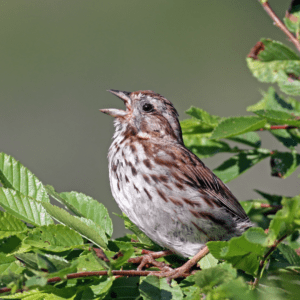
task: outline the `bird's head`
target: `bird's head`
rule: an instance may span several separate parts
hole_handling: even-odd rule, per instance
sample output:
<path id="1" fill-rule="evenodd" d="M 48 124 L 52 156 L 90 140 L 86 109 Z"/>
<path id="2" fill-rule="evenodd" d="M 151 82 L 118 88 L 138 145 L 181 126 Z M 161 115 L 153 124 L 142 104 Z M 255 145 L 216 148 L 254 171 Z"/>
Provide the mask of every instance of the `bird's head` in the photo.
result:
<path id="1" fill-rule="evenodd" d="M 100 109 L 100 111 L 114 117 L 116 121 L 115 125 L 124 130 L 131 126 L 131 132 L 135 132 L 138 137 L 146 139 L 157 138 L 171 139 L 180 143 L 182 143 L 182 135 L 180 125 L 178 119 L 178 114 L 171 102 L 159 94 L 148 90 L 145 91 L 129 92 L 114 90 L 108 90 L 125 102 L 126 110 L 116 109 Z"/>

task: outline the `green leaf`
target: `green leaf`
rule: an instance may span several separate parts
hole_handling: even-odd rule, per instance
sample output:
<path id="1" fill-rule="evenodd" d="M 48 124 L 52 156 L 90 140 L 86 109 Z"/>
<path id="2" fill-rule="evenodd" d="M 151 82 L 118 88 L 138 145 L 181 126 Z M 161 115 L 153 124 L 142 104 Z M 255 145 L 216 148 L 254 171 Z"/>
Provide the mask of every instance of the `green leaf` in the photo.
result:
<path id="1" fill-rule="evenodd" d="M 86 238 L 92 242 L 96 245 L 105 249 L 107 249 L 106 245 L 107 241 L 104 231 L 98 226 L 90 220 L 84 219 L 90 222 L 94 226 L 88 226 L 81 220 L 71 215 L 64 210 L 56 206 L 54 206 L 49 203 L 42 203 L 43 206 L 50 215 L 55 219 L 61 223 L 71 228 L 77 232 L 82 236 Z"/>
<path id="2" fill-rule="evenodd" d="M 251 106 L 247 107 L 247 111 L 251 111 L 254 112 L 260 110 L 272 110 L 289 112 L 293 112 L 294 108 L 295 107 L 296 107 L 298 103 L 295 99 L 289 98 L 288 100 L 284 100 L 283 98 L 278 95 L 273 87 L 270 87 L 266 93 L 263 93 L 263 99 L 261 100 L 257 103 Z"/>
<path id="3" fill-rule="evenodd" d="M 198 285 L 204 293 L 207 293 L 214 289 L 217 286 L 230 281 L 237 277 L 236 276 L 236 272 L 235 274 L 225 268 L 224 268 L 223 264 L 216 266 L 212 268 L 205 269 L 197 272 L 195 275 L 195 281 L 196 285 Z"/>
<path id="4" fill-rule="evenodd" d="M 47 278 L 39 276 L 32 276 L 34 277 L 30 277 L 26 282 L 25 286 L 28 287 L 38 286 L 43 287 L 47 284 Z"/>
<path id="5" fill-rule="evenodd" d="M 20 192 L 20 193 L 33 198 L 39 201 L 48 202 L 50 201 L 46 191 L 43 185 L 32 172 L 31 172 L 18 161 L 11 156 L 1 152 L 0 155 L 0 181 L 5 188 L 13 189 Z"/>
<path id="6" fill-rule="evenodd" d="M 219 141 L 215 141 L 200 135 L 185 135 L 183 138 L 185 146 L 189 149 L 195 154 L 199 157 L 202 158 L 210 157 L 218 153 L 223 152 L 230 152 L 231 148 L 230 147 L 227 143 Z"/>
<path id="7" fill-rule="evenodd" d="M 178 300 L 183 299 L 183 294 L 181 290 L 176 281 L 172 281 L 170 286 L 166 278 L 159 278 L 151 275 L 144 278 L 142 276 L 141 279 L 139 288 L 142 298 L 145 300 L 169 300 L 167 299 L 173 300 Z"/>
<path id="8" fill-rule="evenodd" d="M 104 270 L 105 268 L 101 265 L 98 262 L 92 253 L 88 253 L 87 255 L 82 255 L 77 259 L 76 260 L 77 264 L 77 268 L 79 272 L 92 271 Z"/>
<path id="9" fill-rule="evenodd" d="M 285 244 L 281 243 L 278 247 L 279 250 L 287 260 L 292 266 L 300 266 L 300 258 L 297 254 L 296 251 L 289 246 Z"/>
<path id="10" fill-rule="evenodd" d="M 286 234 L 288 235 L 292 233 L 296 229 L 300 228 L 300 197 L 298 196 L 293 198 L 287 198 L 283 197 L 282 204 L 283 208 L 276 213 L 274 217 L 270 223 L 268 235 L 271 241 L 272 242 Z"/>
<path id="11" fill-rule="evenodd" d="M 6 254 L 0 253 L 0 275 L 7 275 L 12 273 L 15 274 L 20 274 L 23 272 L 25 268 L 21 266 L 21 264 L 12 256 L 6 256 Z"/>
<path id="12" fill-rule="evenodd" d="M 259 190 L 255 190 L 257 189 L 253 190 L 256 192 L 264 198 L 268 200 L 270 203 L 271 204 L 280 204 L 283 198 L 283 196 L 278 195 L 274 195 L 263 192 Z"/>
<path id="13" fill-rule="evenodd" d="M 21 253 L 16 255 L 16 257 L 31 269 L 38 271 L 42 271 L 51 274 L 51 275 L 47 277 L 53 277 L 57 276 L 62 277 L 70 273 L 76 272 L 76 268 L 74 264 L 72 264 L 65 259 L 59 256 L 47 254 L 43 255 L 39 253 Z"/>
<path id="14" fill-rule="evenodd" d="M 281 90 L 287 94 L 296 95 L 300 95 L 300 83 L 299 79 L 300 73 L 300 58 L 292 51 L 281 43 L 266 39 L 262 39 L 253 49 L 255 49 L 248 55 L 247 62 L 248 66 L 252 73 L 259 81 L 273 83 L 277 82 Z"/>
<path id="15" fill-rule="evenodd" d="M 10 189 L 0 188 L 0 205 L 11 214 L 16 217 L 35 226 L 53 224 L 53 222 L 51 218 L 41 204 L 48 202 L 39 202 L 28 196 L 26 196 L 17 191 Z"/>
<path id="16" fill-rule="evenodd" d="M 255 116 L 244 116 L 242 117 L 232 117 L 221 120 L 220 122 L 214 130 L 212 134 L 211 139 L 218 139 L 227 138 L 243 134 L 248 132 L 257 130 L 261 128 L 263 128 L 267 121 L 263 119 Z"/>
<path id="17" fill-rule="evenodd" d="M 288 148 L 292 149 L 293 147 L 297 146 L 298 142 L 297 141 L 289 131 L 290 130 L 279 129 L 277 130 L 270 130 L 270 133 L 285 146 Z"/>
<path id="18" fill-rule="evenodd" d="M 58 224 L 59 225 L 51 225 L 38 227 L 32 230 L 27 238 L 22 242 L 28 245 L 35 246 L 33 247 L 49 250 L 47 251 L 60 252 L 65 251 L 73 248 L 80 247 L 83 243 L 83 239 L 78 233 L 66 226 Z"/>
<path id="19" fill-rule="evenodd" d="M 217 116 L 211 115 L 207 112 L 202 109 L 191 106 L 187 111 L 186 109 L 185 113 L 193 117 L 203 123 L 213 128 L 216 126 L 221 118 Z"/>
<path id="20" fill-rule="evenodd" d="M 251 150 L 242 152 L 230 158 L 221 164 L 220 166 L 213 170 L 216 176 L 226 183 L 232 180 L 240 175 L 256 164 L 270 155 L 269 150 L 261 149 Z"/>
<path id="21" fill-rule="evenodd" d="M 283 112 L 285 111 L 267 110 L 258 110 L 254 112 L 256 114 L 263 118 L 264 118 L 270 122 L 277 123 L 275 124 L 280 124 L 296 126 L 300 126 L 300 116 L 292 115 L 291 113 Z"/>
<path id="22" fill-rule="evenodd" d="M 290 7 L 286 13 L 284 20 L 285 25 L 287 26 L 288 30 L 296 34 L 297 37 L 299 35 L 300 25 L 300 6 L 298 2 L 296 1 L 292 1 Z"/>
<path id="23" fill-rule="evenodd" d="M 211 299 L 221 299 L 219 300 L 228 299 L 234 299 L 239 300 L 237 299 L 257 300 L 257 296 L 254 291 L 250 290 L 250 288 L 248 284 L 242 279 L 244 278 L 239 277 L 239 278 L 232 280 L 221 285 L 217 287 L 209 294 L 212 296 Z"/>
<path id="24" fill-rule="evenodd" d="M 65 200 L 64 203 L 68 208 L 68 204 L 69 204 L 81 213 L 77 215 L 91 220 L 105 230 L 106 233 L 111 237 L 113 230 L 113 226 L 107 210 L 103 204 L 97 201 L 92 198 L 81 193 L 73 192 L 65 192 L 59 194 L 61 199 Z"/>
<path id="25" fill-rule="evenodd" d="M 10 214 L 9 213 L 0 211 L 0 239 L 22 232 L 27 230 L 27 226 L 20 220 L 16 218 Z"/>
<path id="26" fill-rule="evenodd" d="M 119 241 L 114 241 L 114 244 L 119 248 L 119 252 L 123 253 L 122 254 L 122 256 L 118 257 L 117 260 L 116 260 L 112 262 L 114 270 L 119 268 L 128 261 L 129 258 L 133 255 L 134 251 L 133 245 L 131 243 Z"/>
<path id="27" fill-rule="evenodd" d="M 294 152 L 274 152 L 276 153 L 272 154 L 271 163 L 272 172 L 271 175 L 276 177 L 285 178 L 286 178 L 292 174 L 297 168 L 300 164 L 300 155 L 293 151 Z"/>
<path id="28" fill-rule="evenodd" d="M 208 242 L 207 245 L 211 253 L 215 258 L 219 259 L 223 259 L 232 264 L 236 268 L 244 270 L 247 274 L 255 275 L 259 265 L 260 259 L 264 254 L 267 247 L 271 244 L 268 236 L 264 232 L 262 228 L 250 228 L 239 237 L 233 237 L 230 241 L 226 241 Z"/>
<path id="29" fill-rule="evenodd" d="M 248 132 L 243 134 L 228 138 L 230 140 L 244 144 L 245 144 L 252 147 L 257 148 L 261 146 L 261 142 L 260 137 L 256 132 Z"/>
<path id="30" fill-rule="evenodd" d="M 200 134 L 203 136 L 210 136 L 213 129 L 214 128 L 209 125 L 207 125 L 196 119 L 192 118 L 193 119 L 188 119 L 181 121 L 180 122 L 181 127 L 183 135 L 192 134 Z"/>
<path id="31" fill-rule="evenodd" d="M 205 269 L 209 268 L 214 267 L 218 264 L 218 259 L 214 258 L 214 256 L 210 253 L 207 254 L 207 255 L 202 258 L 199 262 L 200 267 L 201 269 Z"/>
<path id="32" fill-rule="evenodd" d="M 113 299 L 130 299 L 134 300 L 140 298 L 139 285 L 139 280 L 141 280 L 137 277 L 131 277 L 125 278 L 127 277 L 122 277 L 114 280 L 110 290 L 107 295 L 104 299 L 108 299 L 106 300 Z"/>
<path id="33" fill-rule="evenodd" d="M 94 284 L 89 286 L 89 288 L 88 288 L 83 291 L 82 296 L 80 299 L 85 300 L 93 299 L 102 300 L 109 292 L 112 286 L 114 279 L 113 277 L 101 277 L 103 278 L 99 278 Z"/>

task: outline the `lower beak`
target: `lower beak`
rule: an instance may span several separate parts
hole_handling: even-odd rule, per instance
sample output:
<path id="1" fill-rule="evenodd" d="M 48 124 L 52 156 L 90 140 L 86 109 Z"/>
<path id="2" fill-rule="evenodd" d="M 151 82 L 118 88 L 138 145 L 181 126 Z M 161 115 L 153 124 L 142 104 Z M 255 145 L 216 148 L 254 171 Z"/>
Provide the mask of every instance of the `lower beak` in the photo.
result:
<path id="1" fill-rule="evenodd" d="M 100 111 L 113 117 L 123 117 L 127 115 L 128 110 L 130 110 L 131 99 L 130 96 L 131 93 L 129 92 L 114 90 L 110 89 L 112 90 L 107 90 L 110 92 L 115 95 L 122 100 L 125 104 L 127 109 L 126 111 L 119 109 L 112 109 L 114 108 L 108 109 L 100 109 Z"/>

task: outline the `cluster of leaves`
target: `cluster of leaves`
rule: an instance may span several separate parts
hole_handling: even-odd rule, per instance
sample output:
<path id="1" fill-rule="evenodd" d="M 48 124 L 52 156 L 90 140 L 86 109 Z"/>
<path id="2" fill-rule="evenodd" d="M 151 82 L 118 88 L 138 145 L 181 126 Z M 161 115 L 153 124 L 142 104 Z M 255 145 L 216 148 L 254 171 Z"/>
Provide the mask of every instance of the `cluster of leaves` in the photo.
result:
<path id="1" fill-rule="evenodd" d="M 142 249 L 161 250 L 147 237 L 125 216 L 121 216 L 124 220 L 126 228 L 134 232 L 116 240 L 111 239 L 112 231 L 112 223 L 105 206 L 88 196 L 75 192 L 56 193 L 52 186 L 44 186 L 26 167 L 9 155 L 0 153 L 0 180 L 3 186 L 0 190 L 0 205 L 6 212 L 0 211 L 0 290 L 2 299 L 110 299 L 115 298 L 132 299 L 199 299 L 201 294 L 209 296 L 209 299 L 222 299 L 239 297 L 243 294 L 244 299 L 257 299 L 257 294 L 263 299 L 271 293 L 283 295 L 293 295 L 298 287 L 298 282 L 294 277 L 300 272 L 300 260 L 294 249 L 300 248 L 300 238 L 297 230 L 300 225 L 300 197 L 289 198 L 270 195 L 260 192 L 265 200 L 254 200 L 243 203 L 245 210 L 261 227 L 248 229 L 241 237 L 232 238 L 229 242 L 208 242 L 210 253 L 200 261 L 201 271 L 182 280 L 173 281 L 170 286 L 165 278 L 159 278 L 152 275 L 137 277 L 114 277 L 115 270 L 133 270 L 137 267 L 127 262 L 129 258 L 141 255 Z M 261 262 L 280 238 L 289 236 L 288 243 L 279 245 L 273 254 L 266 273 L 260 268 Z M 261 204 L 284 205 L 269 222 L 268 214 L 270 208 L 261 209 Z M 160 259 L 176 268 L 185 262 L 177 255 Z M 263 284 L 255 292 L 247 282 L 261 276 Z M 58 201 L 63 208 L 50 204 L 50 197 Z M 270 228 L 267 234 L 263 231 L 266 227 Z"/>
<path id="2" fill-rule="evenodd" d="M 146 236 L 124 215 L 119 217 L 124 219 L 125 227 L 133 233 L 120 238 L 112 239 L 113 226 L 107 210 L 102 204 L 88 196 L 75 192 L 57 193 L 53 187 L 43 185 L 40 180 L 18 161 L 6 153 L 0 153 L 0 207 L 0 299 L 25 299 L 29 300 L 50 299 L 170 299 L 266 299 L 298 299 L 300 260 L 298 254 L 300 246 L 300 196 L 288 197 L 257 191 L 261 198 L 242 203 L 247 214 L 257 226 L 246 231 L 242 236 L 233 238 L 229 241 L 216 241 L 207 243 L 210 253 L 199 261 L 200 270 L 185 279 L 173 280 L 170 285 L 165 278 L 159 278 L 148 272 L 135 273 L 136 267 L 128 259 L 142 255 L 143 249 L 155 251 L 161 249 Z M 228 182 L 245 172 L 251 167 L 266 158 L 270 159 L 271 175 L 284 179 L 291 175 L 300 164 L 300 156 L 296 150 L 300 140 L 300 103 L 295 99 L 281 97 L 270 87 L 259 102 L 246 109 L 254 115 L 225 118 L 214 116 L 199 108 L 192 107 L 186 113 L 192 117 L 181 122 L 185 145 L 201 158 L 209 157 L 221 152 L 234 154 L 213 171 L 224 181 Z M 295 96 L 300 95 L 300 58 L 291 50 L 279 42 L 263 39 L 251 50 L 246 62 L 254 76 L 263 82 L 276 83 L 283 92 Z M 298 37 L 300 28 L 300 9 L 297 1 L 293 1 L 284 21 L 287 28 Z M 284 152 L 261 148 L 260 130 L 266 130 L 288 149 Z M 175 255 L 159 259 L 175 268 L 183 264 L 185 260 Z M 262 5 L 267 5 L 267 0 L 261 0 Z"/>
<path id="3" fill-rule="evenodd" d="M 300 155 L 296 152 L 295 148 L 300 142 L 300 132 L 298 127 L 300 127 L 300 103 L 296 100 L 292 98 L 285 99 L 279 96 L 272 87 L 263 95 L 263 99 L 256 104 L 246 109 L 256 115 L 224 118 L 211 115 L 202 109 L 193 107 L 186 111 L 192 118 L 182 121 L 181 124 L 184 136 L 185 145 L 201 158 L 210 157 L 218 153 L 234 153 L 235 155 L 231 157 L 214 170 L 214 173 L 226 183 L 237 177 L 259 162 L 266 158 L 270 157 L 271 175 L 283 178 L 290 176 L 300 164 Z M 279 141 L 286 147 L 288 151 L 284 152 L 262 148 L 260 135 L 256 132 L 260 130 L 268 130 Z M 231 146 L 226 140 L 243 144 L 243 148 L 236 146 Z M 282 129 L 273 129 L 277 127 L 273 125 L 283 125 Z"/>

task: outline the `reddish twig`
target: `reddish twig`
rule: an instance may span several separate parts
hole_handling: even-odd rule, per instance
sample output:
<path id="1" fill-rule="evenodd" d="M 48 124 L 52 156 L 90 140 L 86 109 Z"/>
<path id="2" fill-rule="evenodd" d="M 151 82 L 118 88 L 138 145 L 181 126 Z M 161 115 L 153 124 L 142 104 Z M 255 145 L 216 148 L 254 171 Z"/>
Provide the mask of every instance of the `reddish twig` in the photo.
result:
<path id="1" fill-rule="evenodd" d="M 112 275 L 120 277 L 121 276 L 132 277 L 141 276 L 145 276 L 150 275 L 154 273 L 157 274 L 157 272 L 151 271 L 146 271 L 126 270 L 115 270 L 111 271 Z M 96 276 L 108 276 L 108 271 L 92 271 L 90 272 L 83 272 L 68 274 L 65 279 L 75 279 L 91 277 Z M 47 283 L 55 283 L 64 280 L 63 278 L 58 277 L 54 277 L 47 280 Z M 8 292 L 12 291 L 10 290 L 12 289 L 4 287 L 6 288 L 0 288 L 0 294 L 3 293 Z M 24 290 L 18 290 L 18 292 L 22 292 Z"/>
<path id="2" fill-rule="evenodd" d="M 278 209 L 278 210 L 282 208 L 282 205 L 274 205 L 263 203 L 261 203 L 260 206 L 262 208 L 273 208 Z"/>
<path id="3" fill-rule="evenodd" d="M 278 17 L 270 6 L 267 0 L 259 0 L 259 1 L 262 5 L 264 9 L 272 19 L 277 27 L 279 27 L 287 36 L 293 44 L 294 44 L 298 51 L 300 51 L 300 45 L 299 41 L 287 28 L 284 24 Z"/>
<path id="4" fill-rule="evenodd" d="M 293 129 L 298 128 L 297 126 L 285 125 L 272 125 L 268 128 L 261 128 L 256 131 L 260 131 L 271 130 L 284 129 Z"/>

